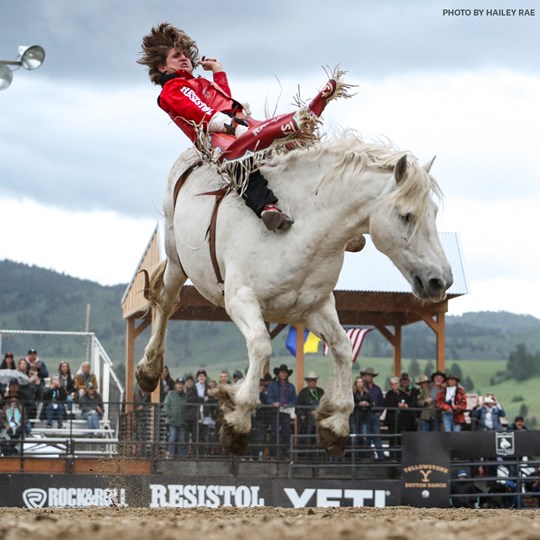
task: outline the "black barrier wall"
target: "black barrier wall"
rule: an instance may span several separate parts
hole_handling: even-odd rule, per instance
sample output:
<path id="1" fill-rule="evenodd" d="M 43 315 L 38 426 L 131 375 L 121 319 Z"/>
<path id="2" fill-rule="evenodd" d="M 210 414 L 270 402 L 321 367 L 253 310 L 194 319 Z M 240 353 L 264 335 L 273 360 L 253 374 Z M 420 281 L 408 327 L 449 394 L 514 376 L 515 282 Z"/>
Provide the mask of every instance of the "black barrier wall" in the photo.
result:
<path id="1" fill-rule="evenodd" d="M 505 480 L 498 477 L 499 465 L 507 470 L 507 477 L 518 478 L 518 486 L 526 488 L 526 478 L 522 470 L 526 463 L 536 466 L 540 463 L 529 458 L 540 455 L 540 431 L 523 432 L 491 432 L 433 433 L 411 432 L 402 433 L 402 463 L 377 464 L 355 465 L 359 469 L 383 475 L 386 468 L 390 471 L 401 471 L 401 479 L 387 476 L 367 479 L 329 476 L 346 469 L 329 469 L 327 462 L 319 467 L 314 463 L 309 466 L 319 478 L 287 478 L 283 475 L 239 472 L 238 476 L 224 475 L 226 461 L 222 461 L 214 474 L 207 470 L 202 474 L 187 475 L 173 469 L 175 462 L 169 460 L 170 474 L 130 475 L 43 474 L 0 474 L 0 506 L 36 508 L 47 507 L 123 506 L 153 508 L 165 507 L 276 506 L 289 508 L 342 506 L 359 507 L 364 506 L 379 507 L 401 505 L 421 507 L 448 507 L 450 503 L 450 485 L 457 486 L 461 480 L 455 478 L 456 467 L 472 470 L 487 464 L 488 476 L 472 477 L 486 484 Z M 524 456 L 528 456 L 528 461 L 518 462 Z M 516 498 L 517 490 L 509 495 Z M 520 496 L 529 495 L 525 489 Z M 533 472 L 533 480 L 540 480 Z M 188 464 L 188 459 L 177 464 Z"/>
<path id="2" fill-rule="evenodd" d="M 503 464 L 504 459 L 510 460 L 540 455 L 540 431 L 527 430 L 520 432 L 506 432 L 482 431 L 443 433 L 403 432 L 402 437 L 402 504 L 417 507 L 450 507 L 450 493 L 451 465 L 454 460 L 477 460 L 477 465 L 481 465 L 483 459 L 494 464 L 494 474 L 497 475 L 497 463 Z"/>
<path id="3" fill-rule="evenodd" d="M 407 506 L 424 507 L 448 507 L 450 503 L 450 453 L 449 440 L 450 436 L 459 434 L 427 432 L 403 432 L 402 437 L 402 504 Z"/>
<path id="4" fill-rule="evenodd" d="M 400 480 L 363 481 L 295 480 L 269 480 L 265 478 L 244 478 L 218 477 L 190 479 L 160 475 L 111 477 L 83 475 L 54 475 L 18 474 L 2 476 L 1 480 L 3 488 L 0 492 L 0 506 L 33 508 L 105 506 L 158 508 L 163 507 L 207 507 L 214 508 L 224 506 L 244 507 L 267 506 L 291 508 L 312 507 L 360 507 L 364 506 L 379 507 L 400 505 Z"/>

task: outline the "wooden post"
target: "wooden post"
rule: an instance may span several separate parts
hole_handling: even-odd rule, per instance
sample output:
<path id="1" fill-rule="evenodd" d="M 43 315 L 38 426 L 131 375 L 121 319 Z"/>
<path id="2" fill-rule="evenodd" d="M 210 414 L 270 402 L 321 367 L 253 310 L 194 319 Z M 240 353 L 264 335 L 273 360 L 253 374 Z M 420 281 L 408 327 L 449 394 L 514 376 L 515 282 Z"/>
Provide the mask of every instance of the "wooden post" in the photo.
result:
<path id="1" fill-rule="evenodd" d="M 305 324 L 299 323 L 301 324 L 295 324 L 296 332 L 296 389 L 297 393 L 303 388 L 304 384 L 304 340 Z"/>
<path id="2" fill-rule="evenodd" d="M 154 404 L 159 404 L 160 402 L 160 397 L 161 379 L 158 379 L 158 385 L 151 395 L 151 403 Z M 156 316 L 156 308 L 152 308 L 152 328 L 153 328 Z"/>
<path id="3" fill-rule="evenodd" d="M 395 325 L 394 342 L 394 375 L 399 377 L 401 373 L 402 369 L 402 329 L 401 325 Z"/>
<path id="4" fill-rule="evenodd" d="M 437 319 L 436 345 L 437 351 L 436 350 L 437 358 L 437 370 L 445 372 L 445 317 L 444 313 L 438 313 L 436 317 Z"/>
<path id="5" fill-rule="evenodd" d="M 389 329 L 382 325 L 376 325 L 376 327 L 379 331 L 387 340 L 391 344 L 393 348 L 393 370 L 395 376 L 399 376 L 401 372 L 402 366 L 402 325 L 395 325 L 393 334 Z"/>
<path id="6" fill-rule="evenodd" d="M 135 360 L 134 356 L 135 354 L 135 320 L 129 317 L 126 322 L 126 355 L 125 378 L 125 394 L 124 398 L 127 404 L 126 408 L 126 412 L 132 411 L 132 404 L 134 393 L 134 372 L 135 368 L 134 364 Z"/>
<path id="7" fill-rule="evenodd" d="M 440 311 L 433 316 L 431 315 L 422 315 L 422 317 L 425 322 L 432 330 L 436 336 L 436 360 L 437 370 L 444 372 L 445 370 L 445 311 Z"/>

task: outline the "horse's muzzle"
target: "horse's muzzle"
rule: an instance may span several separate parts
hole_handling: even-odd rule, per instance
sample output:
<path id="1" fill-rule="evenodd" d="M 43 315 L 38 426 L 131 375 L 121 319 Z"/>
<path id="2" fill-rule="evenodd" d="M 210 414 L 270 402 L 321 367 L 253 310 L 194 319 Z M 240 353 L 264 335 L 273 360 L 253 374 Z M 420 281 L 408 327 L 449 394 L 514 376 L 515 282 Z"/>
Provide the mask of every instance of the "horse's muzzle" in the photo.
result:
<path id="1" fill-rule="evenodd" d="M 438 302 L 443 300 L 446 296 L 445 291 L 451 287 L 453 280 L 451 276 L 448 280 L 441 277 L 431 277 L 425 281 L 418 275 L 415 275 L 413 279 L 413 293 L 423 300 L 428 300 L 432 302 Z"/>

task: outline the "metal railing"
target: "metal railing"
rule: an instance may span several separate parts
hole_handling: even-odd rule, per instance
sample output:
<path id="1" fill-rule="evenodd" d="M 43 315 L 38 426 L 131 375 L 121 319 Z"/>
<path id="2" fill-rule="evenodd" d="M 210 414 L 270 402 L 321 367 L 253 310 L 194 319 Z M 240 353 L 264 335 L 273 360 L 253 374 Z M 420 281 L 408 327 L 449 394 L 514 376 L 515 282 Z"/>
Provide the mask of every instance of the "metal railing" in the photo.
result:
<path id="1" fill-rule="evenodd" d="M 450 481 L 452 507 L 481 508 L 515 508 L 520 509 L 532 507 L 537 508 L 540 503 L 540 460 L 526 457 L 518 458 L 503 457 L 505 458 L 466 461 L 453 460 L 452 465 L 452 477 Z M 462 473 L 462 476 L 457 476 L 458 472 Z"/>

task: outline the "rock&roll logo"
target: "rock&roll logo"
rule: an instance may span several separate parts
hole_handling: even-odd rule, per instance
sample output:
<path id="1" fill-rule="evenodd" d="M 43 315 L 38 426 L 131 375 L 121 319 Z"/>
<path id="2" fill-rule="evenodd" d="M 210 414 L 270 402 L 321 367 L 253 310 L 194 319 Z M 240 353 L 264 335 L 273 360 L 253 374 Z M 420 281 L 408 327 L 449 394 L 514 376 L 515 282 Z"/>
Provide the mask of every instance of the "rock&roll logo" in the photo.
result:
<path id="1" fill-rule="evenodd" d="M 45 490 L 38 488 L 32 488 L 24 491 L 22 496 L 24 504 L 28 508 L 39 508 L 43 507 L 47 500 L 47 493 Z"/>
<path id="2" fill-rule="evenodd" d="M 22 497 L 24 504 L 27 508 L 58 507 L 82 507 L 95 506 L 108 507 L 112 506 L 121 507 L 126 507 L 126 493 L 125 489 L 77 488 L 49 488 L 47 491 L 40 488 L 30 488 L 23 492 Z"/>

